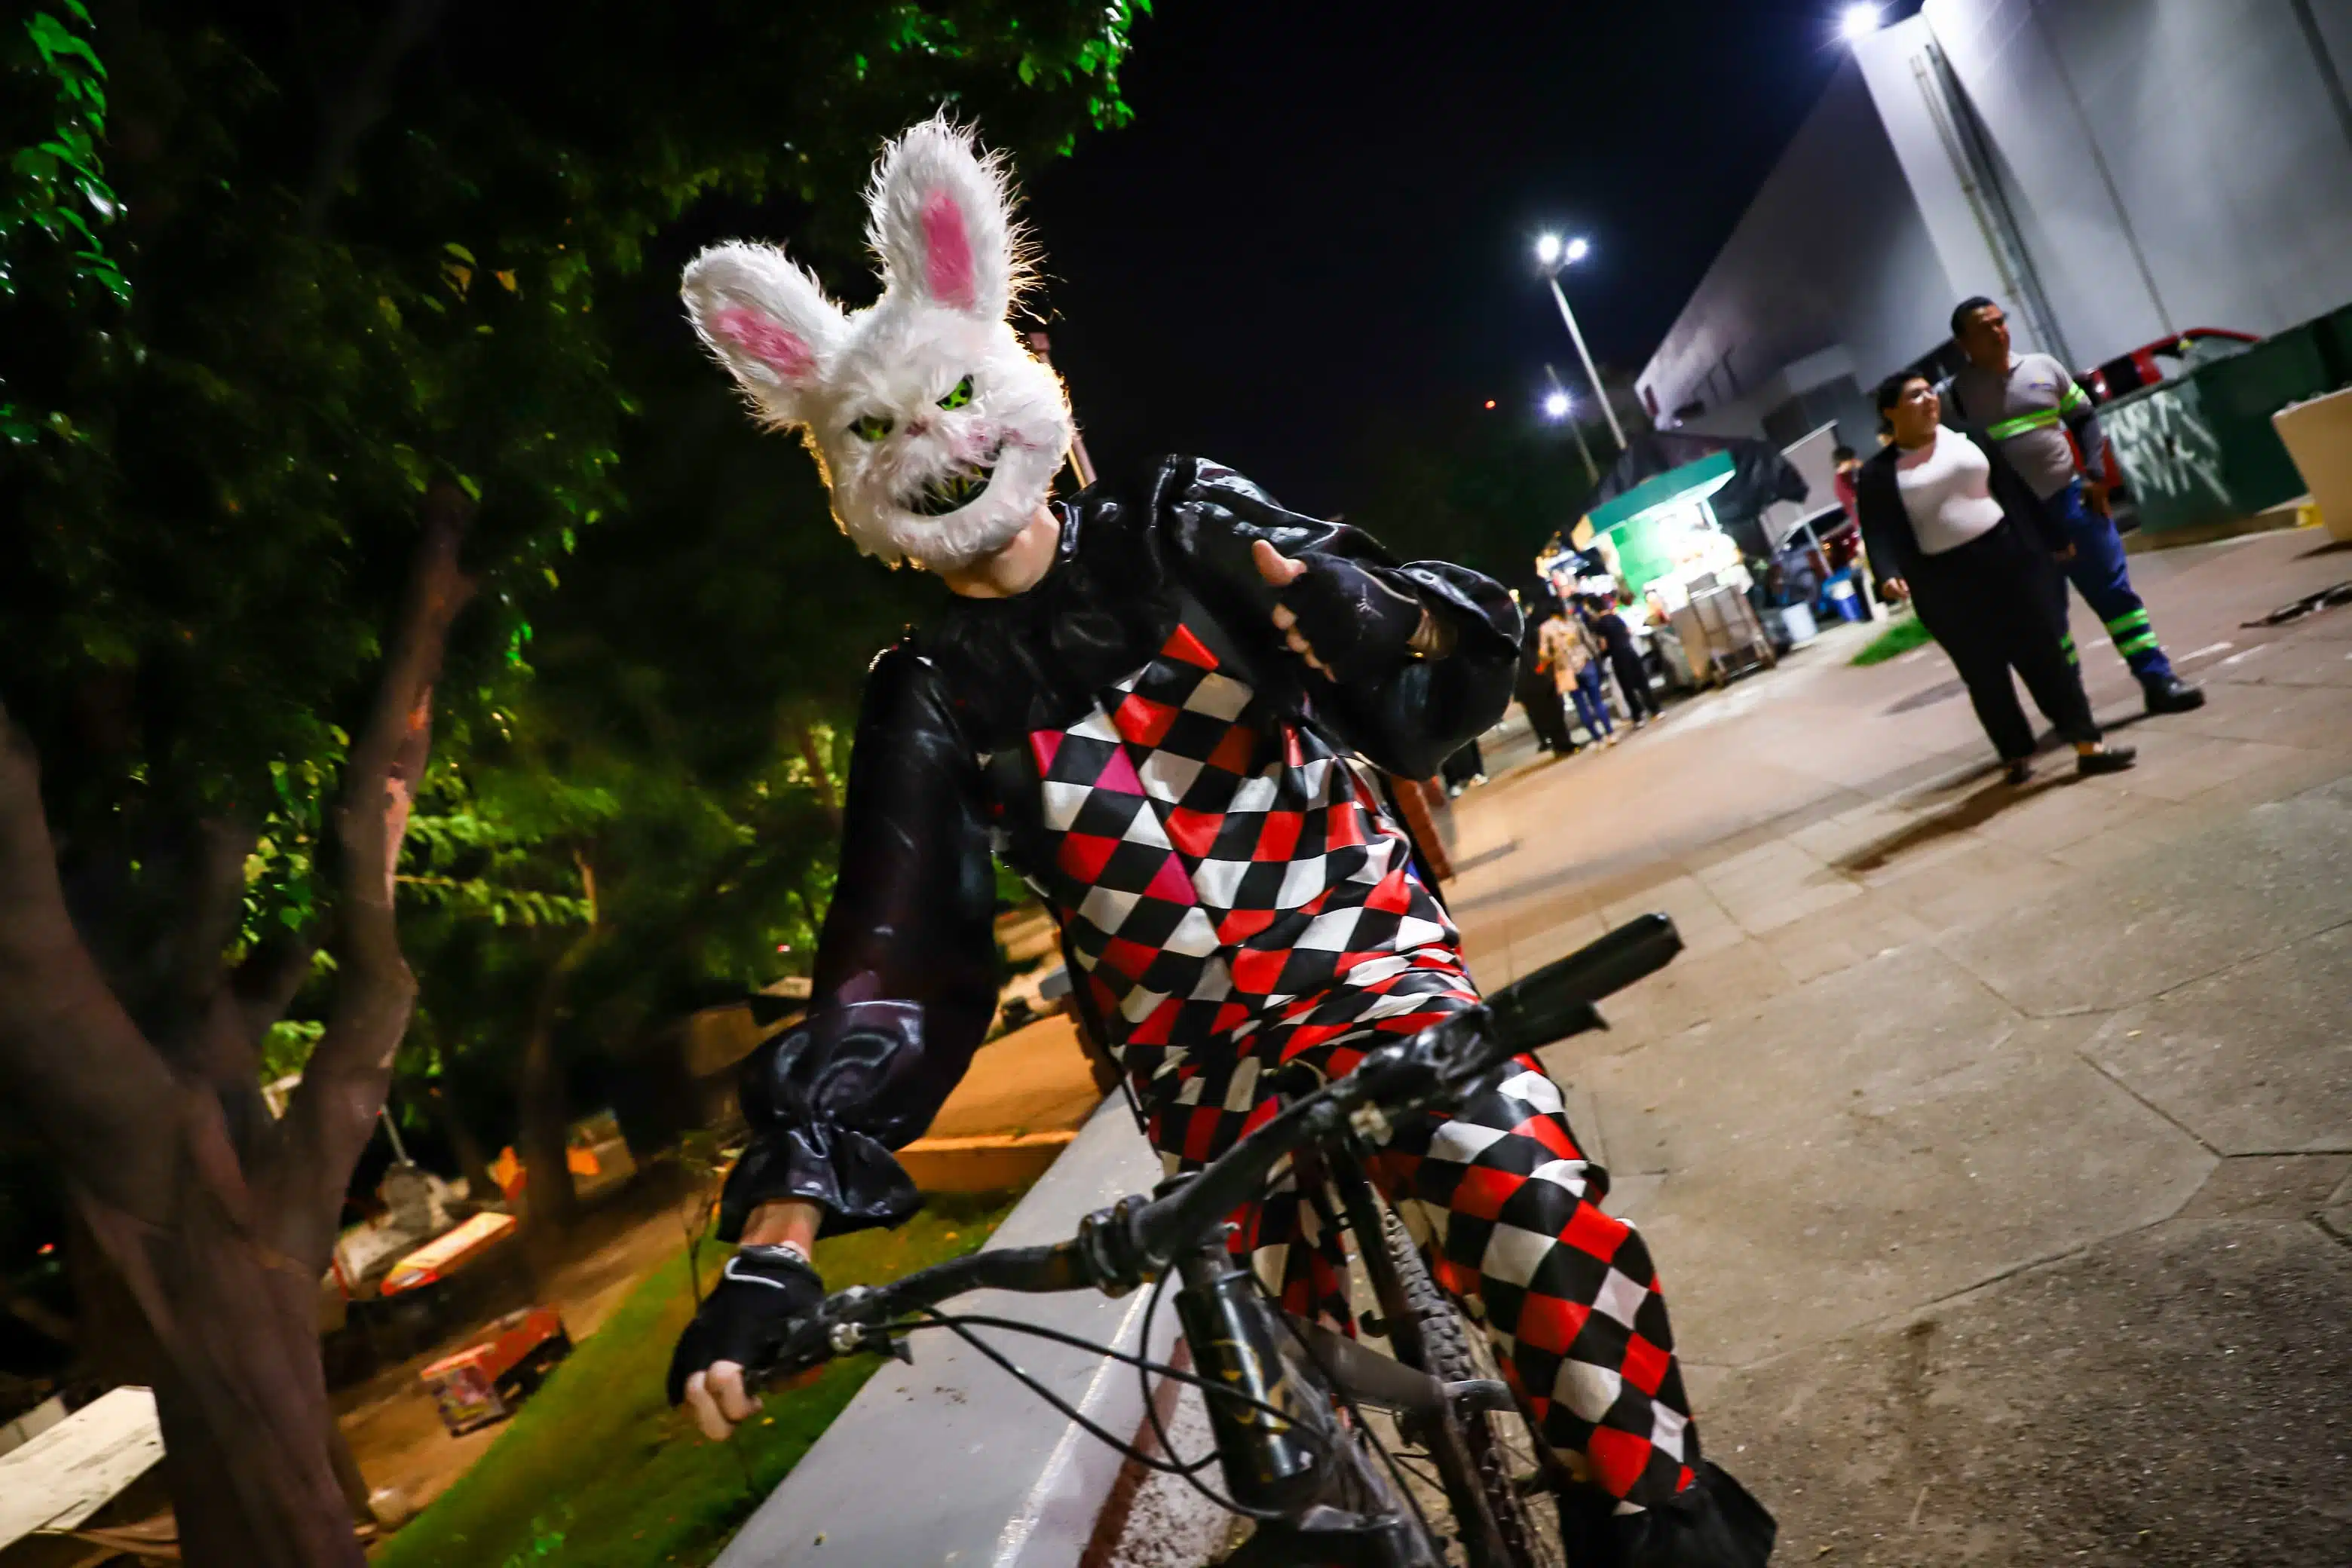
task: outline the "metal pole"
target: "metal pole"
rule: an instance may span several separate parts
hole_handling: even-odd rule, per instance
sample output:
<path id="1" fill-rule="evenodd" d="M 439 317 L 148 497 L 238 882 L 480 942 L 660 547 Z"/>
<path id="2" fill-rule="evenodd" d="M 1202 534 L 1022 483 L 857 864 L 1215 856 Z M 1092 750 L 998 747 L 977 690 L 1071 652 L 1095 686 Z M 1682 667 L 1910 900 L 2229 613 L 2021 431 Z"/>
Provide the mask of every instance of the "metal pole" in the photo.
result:
<path id="1" fill-rule="evenodd" d="M 1573 314 L 1558 280 L 1558 273 L 1556 269 L 1547 278 L 1553 295 L 1598 398 L 1619 450 L 1623 451 L 1627 446 L 1626 437 L 1613 410 Z"/>
<path id="2" fill-rule="evenodd" d="M 379 1115 L 388 1134 L 398 1163 L 404 1165 L 411 1163 L 404 1143 L 391 1115 L 387 1105 L 379 1109 Z"/>
<path id="3" fill-rule="evenodd" d="M 1591 483 L 1597 487 L 1600 481 L 1600 474 L 1587 441 L 1582 433 L 1580 421 L 1575 418 L 1572 404 L 1567 418 L 1577 443 Z M 1548 362 L 1543 365 L 1552 387 L 1565 398 L 1567 395 L 1552 365 Z"/>

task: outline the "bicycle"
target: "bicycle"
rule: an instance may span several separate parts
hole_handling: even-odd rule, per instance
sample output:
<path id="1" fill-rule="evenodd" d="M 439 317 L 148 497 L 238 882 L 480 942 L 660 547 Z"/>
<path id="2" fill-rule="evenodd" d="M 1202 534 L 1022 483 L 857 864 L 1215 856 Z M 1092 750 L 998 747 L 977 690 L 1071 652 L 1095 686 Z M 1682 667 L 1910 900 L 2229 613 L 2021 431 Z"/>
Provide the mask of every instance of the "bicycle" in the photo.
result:
<path id="1" fill-rule="evenodd" d="M 1204 1168 L 1087 1215 L 1070 1239 L 1049 1246 L 982 1251 L 878 1287 L 843 1289 L 788 1330 L 751 1381 L 772 1384 L 840 1355 L 874 1352 L 912 1361 L 906 1335 L 927 1326 L 954 1332 L 1096 1437 L 1151 1468 L 1177 1475 L 1255 1527 L 1223 1568 L 1311 1563 L 1372 1568 L 1442 1568 L 1458 1545 L 1468 1568 L 1534 1568 L 1570 1562 L 1539 1514 L 1545 1499 L 1575 1483 L 1539 1442 L 1525 1444 L 1536 1468 L 1520 1474 L 1507 1424 L 1520 1419 L 1511 1390 L 1476 1361 L 1484 1338 L 1439 1289 L 1399 1217 L 1381 1204 L 1364 1165 L 1391 1116 L 1458 1104 L 1516 1072 L 1516 1057 L 1604 1024 L 1593 1004 L 1664 966 L 1683 945 L 1671 920 L 1647 914 L 1443 1022 L 1369 1053 L 1349 1075 L 1299 1095 Z M 1389 1339 L 1392 1358 L 1281 1309 L 1226 1245 L 1231 1215 L 1256 1198 L 1286 1156 L 1305 1181 L 1328 1184 L 1370 1282 L 1378 1314 L 1364 1324 Z M 1161 1452 L 1141 1452 L 1029 1378 L 975 1329 L 1025 1333 L 1088 1350 L 1202 1391 L 1215 1447 L 1196 1461 L 1177 1458 L 1153 1400 L 1145 1400 Z M 1010 1318 L 943 1312 L 939 1304 L 978 1289 L 1041 1294 L 1093 1288 L 1115 1296 L 1151 1284 L 1141 1345 L 1151 1344 L 1150 1320 L 1171 1279 L 1192 1371 Z M 1452 1530 L 1433 1523 L 1401 1454 L 1382 1439 L 1365 1411 L 1381 1411 L 1433 1468 Z M 1200 1476 L 1213 1459 L 1222 1468 L 1223 1492 Z"/>

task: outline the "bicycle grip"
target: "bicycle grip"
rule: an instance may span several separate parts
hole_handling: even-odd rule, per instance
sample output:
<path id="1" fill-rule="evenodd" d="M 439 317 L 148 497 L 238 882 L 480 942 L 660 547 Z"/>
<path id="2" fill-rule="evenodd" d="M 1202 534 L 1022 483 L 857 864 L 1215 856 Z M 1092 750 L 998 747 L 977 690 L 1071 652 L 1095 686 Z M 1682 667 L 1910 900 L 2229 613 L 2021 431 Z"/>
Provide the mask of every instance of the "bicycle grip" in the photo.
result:
<path id="1" fill-rule="evenodd" d="M 1487 997 L 1496 1033 L 1517 1050 L 1534 1049 L 1574 1030 L 1579 1006 L 1593 1004 L 1664 967 L 1684 946 L 1672 920 L 1663 913 L 1644 914 L 1610 931 L 1581 949 L 1547 965 Z"/>

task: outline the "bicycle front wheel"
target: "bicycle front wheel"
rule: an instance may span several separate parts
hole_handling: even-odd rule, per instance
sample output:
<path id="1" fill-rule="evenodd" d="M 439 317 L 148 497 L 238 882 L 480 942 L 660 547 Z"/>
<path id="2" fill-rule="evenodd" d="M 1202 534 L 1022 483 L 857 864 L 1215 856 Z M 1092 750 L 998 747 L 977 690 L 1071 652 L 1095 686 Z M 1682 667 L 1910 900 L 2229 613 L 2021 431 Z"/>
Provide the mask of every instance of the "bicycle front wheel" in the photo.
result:
<path id="1" fill-rule="evenodd" d="M 1463 1416 L 1458 1424 L 1469 1463 L 1467 1475 L 1457 1465 L 1439 1464 L 1439 1479 L 1455 1521 L 1465 1521 L 1482 1511 L 1493 1521 L 1507 1568 L 1571 1568 L 1563 1547 L 1535 1436 L 1517 1413 L 1485 1412 Z M 1408 1311 L 1416 1319 L 1420 1370 L 1443 1382 L 1499 1378 L 1485 1333 L 1468 1321 L 1435 1282 L 1408 1229 L 1391 1207 L 1381 1205 L 1382 1241 Z"/>

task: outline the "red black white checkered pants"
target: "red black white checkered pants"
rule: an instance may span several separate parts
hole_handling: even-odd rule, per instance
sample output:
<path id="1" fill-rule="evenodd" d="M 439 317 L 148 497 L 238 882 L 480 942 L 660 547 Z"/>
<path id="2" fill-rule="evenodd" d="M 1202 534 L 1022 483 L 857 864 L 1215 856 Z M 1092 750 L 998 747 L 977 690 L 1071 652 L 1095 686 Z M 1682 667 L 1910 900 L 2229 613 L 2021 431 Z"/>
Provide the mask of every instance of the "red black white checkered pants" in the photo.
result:
<path id="1" fill-rule="evenodd" d="M 1532 1058 L 1520 1058 L 1522 1071 L 1454 1111 L 1402 1118 L 1372 1162 L 1372 1177 L 1420 1243 L 1436 1280 L 1459 1300 L 1478 1302 L 1499 1363 L 1540 1435 L 1575 1472 L 1637 1507 L 1660 1502 L 1689 1485 L 1700 1455 L 1664 1300 L 1643 1240 L 1631 1226 L 1602 1212 L 1609 1175 L 1580 1155 L 1557 1085 Z M 1276 1095 L 1258 1091 L 1281 1069 L 1300 1063 L 1326 1078 L 1345 1075 L 1386 1035 L 1409 1034 L 1477 1000 L 1453 955 L 1424 948 L 1417 968 L 1383 984 L 1384 998 L 1415 997 L 1418 1004 L 1333 1037 L 1328 1026 L 1363 1014 L 1367 995 L 1346 988 L 1286 1004 L 1278 1018 L 1219 1047 L 1200 1047 L 1151 1083 L 1139 1083 L 1152 1141 L 1172 1172 L 1197 1169 L 1278 1110 Z M 1352 1332 L 1340 1235 L 1326 1193 L 1302 1192 L 1286 1174 L 1241 1215 L 1234 1245 L 1288 1310 Z M 1293 1048 L 1302 1032 L 1317 1043 Z"/>

